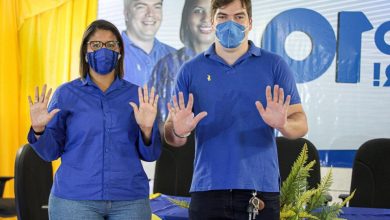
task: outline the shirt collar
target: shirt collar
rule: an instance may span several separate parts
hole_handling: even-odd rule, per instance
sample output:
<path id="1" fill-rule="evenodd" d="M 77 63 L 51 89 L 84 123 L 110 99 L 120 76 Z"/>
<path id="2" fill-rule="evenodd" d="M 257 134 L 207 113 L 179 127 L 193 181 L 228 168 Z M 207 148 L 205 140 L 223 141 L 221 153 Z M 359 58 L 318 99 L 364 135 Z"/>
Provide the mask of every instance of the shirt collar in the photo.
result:
<path id="1" fill-rule="evenodd" d="M 261 50 L 260 48 L 255 46 L 253 42 L 251 40 L 247 41 L 249 42 L 249 47 L 248 52 L 254 56 L 261 56 Z"/>
<path id="2" fill-rule="evenodd" d="M 124 45 L 127 45 L 138 48 L 139 49 L 143 50 L 143 49 L 136 45 L 128 36 L 126 31 L 122 31 L 122 38 L 124 42 Z M 151 52 L 161 47 L 162 43 L 156 38 L 154 38 L 153 47 Z"/>

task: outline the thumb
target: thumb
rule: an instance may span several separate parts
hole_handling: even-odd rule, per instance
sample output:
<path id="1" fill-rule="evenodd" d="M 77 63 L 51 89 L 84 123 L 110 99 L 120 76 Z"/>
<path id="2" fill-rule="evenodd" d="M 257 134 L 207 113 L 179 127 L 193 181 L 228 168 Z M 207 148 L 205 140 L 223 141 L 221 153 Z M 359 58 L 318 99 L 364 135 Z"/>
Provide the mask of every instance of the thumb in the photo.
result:
<path id="1" fill-rule="evenodd" d="M 136 104 L 134 102 L 130 102 L 129 104 L 133 109 L 135 113 L 138 113 L 138 108 Z"/>
<path id="2" fill-rule="evenodd" d="M 53 109 L 49 114 L 49 120 L 50 120 L 61 110 L 59 109 Z"/>
<path id="3" fill-rule="evenodd" d="M 256 105 L 257 110 L 259 111 L 260 115 L 263 115 L 265 111 L 263 107 L 263 106 L 260 101 L 256 101 L 255 105 Z"/>
<path id="4" fill-rule="evenodd" d="M 207 116 L 207 112 L 204 111 L 200 113 L 194 117 L 194 124 L 193 122 L 194 127 L 198 124 L 200 120 L 201 120 L 205 117 Z"/>

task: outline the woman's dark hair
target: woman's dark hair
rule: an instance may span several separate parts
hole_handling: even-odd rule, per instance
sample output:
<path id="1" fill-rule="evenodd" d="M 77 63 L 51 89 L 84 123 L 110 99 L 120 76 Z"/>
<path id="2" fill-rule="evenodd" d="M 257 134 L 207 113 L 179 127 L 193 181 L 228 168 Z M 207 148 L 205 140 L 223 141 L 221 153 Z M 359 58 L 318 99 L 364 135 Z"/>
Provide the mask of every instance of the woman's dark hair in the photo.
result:
<path id="1" fill-rule="evenodd" d="M 186 0 L 183 7 L 181 20 L 180 31 L 180 39 L 183 44 L 192 48 L 194 46 L 192 40 L 193 40 L 190 29 L 189 21 L 189 17 L 191 16 L 194 5 L 200 0 Z"/>
<path id="2" fill-rule="evenodd" d="M 89 70 L 89 65 L 85 59 L 87 52 L 88 43 L 87 43 L 92 35 L 98 30 L 103 30 L 110 31 L 114 34 L 117 39 L 119 43 L 120 53 L 121 56 L 118 61 L 117 65 L 115 69 L 115 73 L 118 77 L 122 79 L 124 75 L 123 64 L 124 56 L 124 52 L 123 41 L 121 35 L 119 31 L 115 25 L 105 20 L 96 20 L 89 25 L 83 35 L 83 36 L 80 49 L 80 58 L 79 73 L 81 77 L 81 78 L 85 78 Z"/>

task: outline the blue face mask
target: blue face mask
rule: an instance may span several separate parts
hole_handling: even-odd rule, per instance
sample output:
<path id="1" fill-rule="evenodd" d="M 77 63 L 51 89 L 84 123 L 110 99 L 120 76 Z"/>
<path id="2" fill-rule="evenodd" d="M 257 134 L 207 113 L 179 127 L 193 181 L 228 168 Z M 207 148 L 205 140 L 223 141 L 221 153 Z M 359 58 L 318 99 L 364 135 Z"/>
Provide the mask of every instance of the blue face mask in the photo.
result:
<path id="1" fill-rule="evenodd" d="M 216 27 L 216 36 L 219 41 L 223 47 L 228 48 L 235 48 L 239 46 L 243 40 L 245 36 L 245 26 L 244 26 L 233 21 L 230 20 L 223 23 L 218 24 Z"/>
<path id="2" fill-rule="evenodd" d="M 120 55 L 118 52 L 105 48 L 101 48 L 101 49 L 91 52 L 87 53 L 87 61 L 92 69 L 96 72 L 102 75 L 105 75 L 109 73 L 113 70 L 114 70 L 118 61 Z"/>

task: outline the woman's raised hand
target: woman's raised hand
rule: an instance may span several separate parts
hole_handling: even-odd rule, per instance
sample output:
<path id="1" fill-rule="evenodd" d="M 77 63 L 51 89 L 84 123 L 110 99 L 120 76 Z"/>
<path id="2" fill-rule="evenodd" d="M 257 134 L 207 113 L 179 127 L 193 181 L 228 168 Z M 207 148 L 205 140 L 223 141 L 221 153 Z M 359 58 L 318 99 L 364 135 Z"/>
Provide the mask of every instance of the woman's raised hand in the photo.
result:
<path id="1" fill-rule="evenodd" d="M 143 131 L 147 130 L 151 130 L 157 114 L 157 108 L 159 95 L 155 94 L 155 90 L 152 86 L 151 90 L 149 95 L 148 88 L 146 85 L 143 88 L 139 87 L 138 90 L 139 102 L 139 106 L 135 105 L 137 104 L 133 102 L 128 103 L 133 107 L 135 118 L 137 122 L 137 123 Z"/>
<path id="2" fill-rule="evenodd" d="M 45 128 L 48 123 L 54 116 L 54 115 L 60 111 L 59 109 L 54 109 L 50 112 L 48 112 L 48 108 L 47 108 L 51 93 L 52 89 L 50 88 L 46 95 L 46 88 L 47 88 L 46 84 L 42 87 L 42 91 L 40 95 L 39 93 L 39 89 L 38 85 L 35 89 L 35 98 L 33 103 L 31 96 L 28 96 L 28 98 L 30 109 L 31 126 L 35 132 L 40 132 L 44 131 Z"/>

